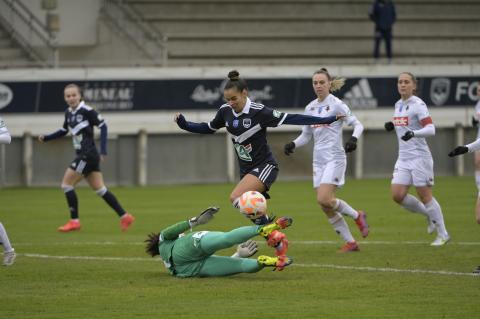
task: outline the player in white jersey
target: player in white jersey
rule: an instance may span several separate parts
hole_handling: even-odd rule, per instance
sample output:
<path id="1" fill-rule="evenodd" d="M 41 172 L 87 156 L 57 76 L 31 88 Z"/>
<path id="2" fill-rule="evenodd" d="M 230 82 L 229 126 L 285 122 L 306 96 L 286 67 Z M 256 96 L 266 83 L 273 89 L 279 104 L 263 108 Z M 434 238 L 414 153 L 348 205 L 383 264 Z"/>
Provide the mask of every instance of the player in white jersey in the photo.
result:
<path id="1" fill-rule="evenodd" d="M 464 154 L 470 152 L 470 153 L 475 152 L 475 156 L 479 153 L 480 149 L 480 136 L 479 138 L 473 142 L 466 145 L 460 146 L 458 146 L 454 149 L 448 154 L 451 157 Z M 476 220 L 479 225 L 480 223 L 480 191 L 479 194 L 477 198 L 475 210 Z"/>
<path id="2" fill-rule="evenodd" d="M 14 263 L 16 256 L 15 251 L 10 242 L 6 231 L 2 223 L 0 221 L 0 242 L 4 249 L 3 265 L 8 266 L 12 265 Z M 7 128 L 2 118 L 0 118 L 0 144 L 10 144 L 11 140 L 11 137 Z"/>
<path id="3" fill-rule="evenodd" d="M 363 126 L 351 112 L 347 105 L 330 93 L 342 88 L 345 79 L 332 78 L 327 69 L 323 68 L 313 74 L 312 83 L 317 98 L 306 106 L 304 114 L 315 116 L 334 116 L 338 114 L 348 115 L 340 121 L 321 125 L 303 125 L 302 133 L 293 141 L 286 144 L 284 150 L 286 155 L 290 155 L 296 147 L 300 147 L 308 143 L 313 136 L 314 141 L 313 162 L 313 185 L 316 191 L 317 202 L 322 208 L 332 226 L 345 242 L 340 251 L 347 252 L 359 250 L 358 244 L 352 235 L 343 215 L 348 216 L 354 219 L 363 237 L 367 237 L 369 232 L 366 215 L 363 211 L 357 211 L 344 201 L 335 197 L 335 190 L 345 184 L 346 158 L 346 152 L 353 152 L 356 148 L 356 143 L 363 131 Z M 352 136 L 346 144 L 344 149 L 342 141 L 342 132 L 344 123 L 354 128 Z"/>
<path id="4" fill-rule="evenodd" d="M 426 105 L 421 99 L 414 95 L 417 84 L 416 78 L 409 71 L 399 74 L 397 85 L 401 98 L 395 105 L 395 110 L 392 122 L 385 123 L 385 130 L 390 131 L 395 130 L 397 135 L 399 147 L 399 155 L 395 165 L 391 185 L 391 191 L 393 200 L 408 210 L 426 216 L 429 223 L 428 232 L 437 231 L 437 237 L 430 245 L 435 246 L 441 246 L 448 242 L 450 237 L 446 229 L 441 208 L 432 194 L 432 187 L 434 183 L 433 159 L 426 141 L 424 137 L 435 136 L 435 128 Z M 408 194 L 408 190 L 411 185 L 415 186 L 419 199 L 412 195 Z"/>

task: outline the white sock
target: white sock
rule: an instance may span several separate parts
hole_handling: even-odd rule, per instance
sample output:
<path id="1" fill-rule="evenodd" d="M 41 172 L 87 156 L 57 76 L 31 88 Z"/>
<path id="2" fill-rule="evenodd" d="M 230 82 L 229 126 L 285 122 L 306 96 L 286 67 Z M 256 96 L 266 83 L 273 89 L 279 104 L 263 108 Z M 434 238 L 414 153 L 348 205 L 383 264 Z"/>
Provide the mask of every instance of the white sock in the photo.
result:
<path id="1" fill-rule="evenodd" d="M 428 217 L 430 215 L 429 214 L 424 204 L 414 196 L 410 194 L 407 194 L 404 198 L 400 205 L 411 212 L 418 213 L 422 214 Z"/>
<path id="2" fill-rule="evenodd" d="M 232 206 L 235 208 L 239 209 L 239 205 L 240 197 L 238 197 L 232 202 Z"/>
<path id="3" fill-rule="evenodd" d="M 426 208 L 432 221 L 436 226 L 438 235 L 442 236 L 444 238 L 448 237 L 448 233 L 445 226 L 443 215 L 441 208 L 439 204 L 433 196 L 432 199 L 429 203 L 425 204 L 425 208 Z"/>
<path id="4" fill-rule="evenodd" d="M 475 173 L 475 179 L 478 191 L 479 189 L 480 191 L 480 171 L 476 170 Z"/>
<path id="5" fill-rule="evenodd" d="M 352 235 L 347 224 L 344 219 L 342 215 L 335 213 L 337 214 L 333 217 L 328 219 L 330 224 L 332 225 L 334 229 L 341 237 L 345 242 L 354 242 L 355 240 Z"/>
<path id="6" fill-rule="evenodd" d="M 334 208 L 337 212 L 342 214 L 343 215 L 349 216 L 353 218 L 355 220 L 357 219 L 359 215 L 357 211 L 350 206 L 349 204 L 344 201 L 340 199 L 336 199 L 336 207 Z"/>
<path id="7" fill-rule="evenodd" d="M 13 251 L 13 249 L 10 243 L 8 236 L 4 227 L 2 223 L 0 221 L 0 241 L 2 244 L 6 253 L 7 252 Z"/>

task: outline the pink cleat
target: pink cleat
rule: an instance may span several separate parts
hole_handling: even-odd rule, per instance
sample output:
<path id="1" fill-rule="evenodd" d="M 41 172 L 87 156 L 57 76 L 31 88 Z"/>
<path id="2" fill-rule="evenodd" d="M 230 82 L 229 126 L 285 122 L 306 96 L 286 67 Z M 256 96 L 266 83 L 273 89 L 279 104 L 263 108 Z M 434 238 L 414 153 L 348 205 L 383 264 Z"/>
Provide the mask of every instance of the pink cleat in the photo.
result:
<path id="1" fill-rule="evenodd" d="M 71 220 L 64 225 L 59 227 L 58 230 L 58 231 L 63 232 L 67 232 L 80 230 L 81 226 L 79 221 Z"/>
<path id="2" fill-rule="evenodd" d="M 127 231 L 130 226 L 135 220 L 134 216 L 128 213 L 121 217 L 120 222 L 121 229 L 123 232 Z"/>
<path id="3" fill-rule="evenodd" d="M 358 216 L 356 220 L 355 218 L 355 223 L 356 223 L 360 231 L 363 238 L 365 238 L 368 236 L 369 232 L 369 226 L 366 220 L 367 216 L 365 212 L 363 211 L 358 211 Z"/>

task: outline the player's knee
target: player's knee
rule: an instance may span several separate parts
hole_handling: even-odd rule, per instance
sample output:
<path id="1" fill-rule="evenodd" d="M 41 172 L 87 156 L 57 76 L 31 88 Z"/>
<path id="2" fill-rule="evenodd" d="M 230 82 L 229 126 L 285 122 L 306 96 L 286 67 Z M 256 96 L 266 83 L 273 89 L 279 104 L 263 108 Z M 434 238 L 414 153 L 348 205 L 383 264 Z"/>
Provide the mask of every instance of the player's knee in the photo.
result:
<path id="1" fill-rule="evenodd" d="M 403 201 L 406 195 L 407 194 L 399 193 L 392 193 L 392 198 L 396 203 L 401 204 Z"/>
<path id="2" fill-rule="evenodd" d="M 320 197 L 317 197 L 317 203 L 321 206 L 324 211 L 330 211 L 334 208 L 336 200 L 329 197 L 318 196 Z"/>
<path id="3" fill-rule="evenodd" d="M 62 190 L 66 193 L 70 191 L 73 191 L 74 190 L 74 186 L 73 185 L 65 184 L 62 183 L 61 186 Z"/>
<path id="4" fill-rule="evenodd" d="M 106 186 L 104 186 L 96 190 L 95 189 L 95 193 L 99 196 L 102 197 L 106 194 L 108 190 Z"/>

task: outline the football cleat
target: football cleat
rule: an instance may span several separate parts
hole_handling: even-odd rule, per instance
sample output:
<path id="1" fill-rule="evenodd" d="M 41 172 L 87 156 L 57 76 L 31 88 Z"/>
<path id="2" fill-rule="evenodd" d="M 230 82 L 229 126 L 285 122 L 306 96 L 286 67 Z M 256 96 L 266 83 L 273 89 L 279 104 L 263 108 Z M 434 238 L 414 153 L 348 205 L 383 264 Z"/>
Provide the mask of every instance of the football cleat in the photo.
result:
<path id="1" fill-rule="evenodd" d="M 58 230 L 58 231 L 63 232 L 67 232 L 80 230 L 81 226 L 79 221 L 70 220 L 69 222 L 68 222 L 64 225 L 59 227 Z"/>
<path id="2" fill-rule="evenodd" d="M 289 243 L 287 237 L 286 239 L 286 235 L 275 247 L 275 252 L 276 256 L 279 256 L 286 255 L 288 248 Z"/>
<path id="3" fill-rule="evenodd" d="M 436 239 L 429 245 L 434 246 L 442 246 L 446 244 L 450 239 L 450 236 L 446 235 L 448 236 L 445 237 L 438 235 Z"/>
<path id="4" fill-rule="evenodd" d="M 293 222 L 293 219 L 289 217 L 281 217 L 278 219 L 273 223 L 268 224 L 263 226 L 259 229 L 259 234 L 264 237 L 268 239 L 269 236 L 273 231 L 281 229 L 285 229 L 285 228 L 290 226 Z"/>
<path id="5" fill-rule="evenodd" d="M 134 216 L 130 214 L 126 213 L 124 217 L 123 215 L 120 220 L 120 225 L 121 229 L 123 232 L 127 231 L 130 226 L 135 220 Z"/>
<path id="6" fill-rule="evenodd" d="M 360 249 L 358 245 L 355 241 L 351 242 L 348 242 L 343 245 L 338 251 L 338 252 L 343 253 L 359 251 Z"/>
<path id="7" fill-rule="evenodd" d="M 367 216 L 365 212 L 363 211 L 358 211 L 358 216 L 356 220 L 355 218 L 355 223 L 356 223 L 360 231 L 363 238 L 365 238 L 368 236 L 369 232 L 369 226 L 366 220 Z"/>
<path id="8" fill-rule="evenodd" d="M 261 265 L 269 267 L 275 267 L 274 270 L 282 271 L 285 267 L 290 265 L 293 261 L 293 259 L 285 255 L 276 257 L 271 257 L 263 255 L 257 258 L 257 262 Z"/>
<path id="9" fill-rule="evenodd" d="M 12 251 L 4 253 L 3 261 L 3 265 L 5 266 L 9 266 L 13 265 L 14 262 L 16 258 L 16 254 L 14 250 L 12 248 Z"/>

